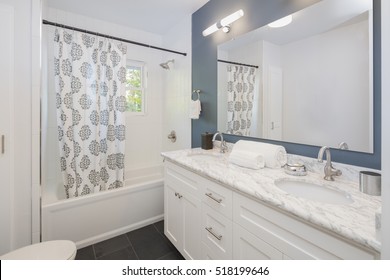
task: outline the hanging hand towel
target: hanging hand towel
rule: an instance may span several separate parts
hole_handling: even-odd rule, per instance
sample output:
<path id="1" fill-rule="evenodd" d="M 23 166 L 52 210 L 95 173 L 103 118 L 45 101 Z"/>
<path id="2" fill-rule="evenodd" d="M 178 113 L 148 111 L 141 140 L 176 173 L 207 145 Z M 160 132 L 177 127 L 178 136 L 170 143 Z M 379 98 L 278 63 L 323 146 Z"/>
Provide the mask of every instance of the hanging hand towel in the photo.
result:
<path id="1" fill-rule="evenodd" d="M 229 156 L 229 162 L 230 162 L 239 166 L 257 170 L 258 169 L 264 168 L 265 165 L 264 158 L 261 154 L 242 150 L 233 150 Z"/>
<path id="2" fill-rule="evenodd" d="M 232 152 L 236 150 L 237 151 L 245 151 L 257 154 L 263 155 L 265 164 L 265 167 L 274 168 L 279 168 L 283 166 L 287 163 L 287 154 L 285 148 L 282 146 L 265 143 L 251 141 L 239 140 L 234 146 Z"/>
<path id="3" fill-rule="evenodd" d="M 191 100 L 190 103 L 190 118 L 193 119 L 199 119 L 199 117 L 201 110 L 201 104 L 199 99 L 197 100 Z"/>

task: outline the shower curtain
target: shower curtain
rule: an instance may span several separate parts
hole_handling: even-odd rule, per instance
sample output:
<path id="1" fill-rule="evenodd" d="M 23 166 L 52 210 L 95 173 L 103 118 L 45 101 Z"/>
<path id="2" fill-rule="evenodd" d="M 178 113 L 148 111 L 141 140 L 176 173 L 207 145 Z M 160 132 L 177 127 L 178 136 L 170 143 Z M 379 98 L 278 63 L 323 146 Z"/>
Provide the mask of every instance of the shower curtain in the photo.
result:
<path id="1" fill-rule="evenodd" d="M 254 67 L 231 65 L 227 65 L 228 81 L 228 96 L 227 100 L 228 104 L 227 117 L 227 132 L 231 134 L 246 136 L 250 136 L 250 130 L 252 122 L 252 115 L 254 95 L 255 76 L 256 70 Z"/>
<path id="2" fill-rule="evenodd" d="M 58 134 L 60 153 L 60 163 L 64 186 L 67 198 L 75 197 L 106 190 L 122 187 L 124 183 L 125 129 L 125 119 L 126 101 L 125 94 L 126 72 L 126 45 L 96 36 L 58 28 L 55 33 L 54 44 L 55 90 L 56 88 Z"/>

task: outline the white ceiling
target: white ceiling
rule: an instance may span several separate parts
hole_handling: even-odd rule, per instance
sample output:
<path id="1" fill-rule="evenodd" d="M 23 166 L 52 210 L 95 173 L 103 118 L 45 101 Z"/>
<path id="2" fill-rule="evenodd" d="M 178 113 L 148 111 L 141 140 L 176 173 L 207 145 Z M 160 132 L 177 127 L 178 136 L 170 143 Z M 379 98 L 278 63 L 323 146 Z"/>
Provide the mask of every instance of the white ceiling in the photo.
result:
<path id="1" fill-rule="evenodd" d="M 119 24 L 131 27 L 137 29 L 162 35 L 168 30 L 187 16 L 192 14 L 210 0 L 46 0 L 47 6 L 70 12 Z"/>

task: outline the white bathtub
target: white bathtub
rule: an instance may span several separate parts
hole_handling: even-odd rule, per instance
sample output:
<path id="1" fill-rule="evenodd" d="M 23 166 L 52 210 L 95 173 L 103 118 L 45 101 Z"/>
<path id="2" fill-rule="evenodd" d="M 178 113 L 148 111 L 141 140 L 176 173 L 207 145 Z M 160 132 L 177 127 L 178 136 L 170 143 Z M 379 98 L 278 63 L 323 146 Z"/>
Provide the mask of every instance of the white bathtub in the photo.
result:
<path id="1" fill-rule="evenodd" d="M 77 247 L 81 248 L 113 237 L 150 224 L 159 221 L 163 219 L 163 172 L 162 165 L 150 168 L 135 170 L 126 173 L 125 187 L 71 199 L 61 199 L 62 189 L 47 191 L 42 193 L 42 241 L 61 239 L 67 239 L 76 242 Z"/>

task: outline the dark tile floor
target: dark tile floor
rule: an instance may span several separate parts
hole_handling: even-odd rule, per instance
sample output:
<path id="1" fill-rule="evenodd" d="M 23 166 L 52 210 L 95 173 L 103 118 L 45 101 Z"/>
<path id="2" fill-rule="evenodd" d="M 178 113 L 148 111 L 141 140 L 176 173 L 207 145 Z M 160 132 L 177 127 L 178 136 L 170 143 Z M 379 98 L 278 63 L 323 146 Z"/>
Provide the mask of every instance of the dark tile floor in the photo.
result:
<path id="1" fill-rule="evenodd" d="M 160 221 L 151 225 L 127 233 L 89 246 L 78 250 L 76 256 L 76 260 L 184 260 L 182 256 L 164 235 L 164 222 Z"/>

